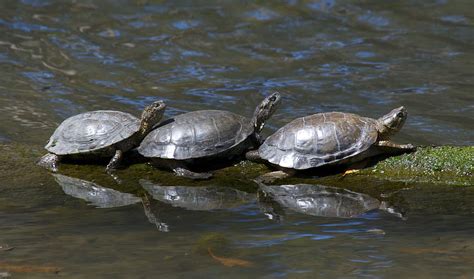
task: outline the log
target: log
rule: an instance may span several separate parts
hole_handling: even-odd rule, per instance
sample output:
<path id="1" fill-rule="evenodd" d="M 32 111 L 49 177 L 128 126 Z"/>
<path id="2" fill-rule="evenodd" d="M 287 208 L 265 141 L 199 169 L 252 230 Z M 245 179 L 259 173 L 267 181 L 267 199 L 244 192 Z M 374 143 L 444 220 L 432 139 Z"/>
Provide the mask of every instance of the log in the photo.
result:
<path id="1" fill-rule="evenodd" d="M 371 185 L 375 183 L 379 184 L 384 182 L 437 184 L 474 186 L 474 146 L 439 146 L 437 147 L 421 147 L 415 152 L 387 158 L 378 158 L 373 161 L 369 162 L 370 167 L 362 169 L 358 172 L 342 176 L 344 168 L 328 168 L 302 173 L 298 176 L 278 181 L 278 183 L 293 183 L 322 184 L 332 186 L 344 187 L 355 184 Z M 137 184 L 139 179 L 146 179 L 159 182 L 165 185 L 186 185 L 190 186 L 209 185 L 218 185 L 235 187 L 239 189 L 256 187 L 253 180 L 264 173 L 272 171 L 272 167 L 247 161 L 243 161 L 231 166 L 215 170 L 213 179 L 201 181 L 194 181 L 184 178 L 177 177 L 170 171 L 157 169 L 146 163 L 133 163 L 131 160 L 129 165 L 116 172 L 117 176 L 126 183 Z M 35 165 L 35 161 L 44 153 L 43 149 L 17 144 L 2 144 L 0 148 L 0 178 L 4 181 L 27 180 L 36 181 L 40 177 L 49 176 L 47 171 Z M 85 164 L 65 163 L 60 165 L 60 172 L 70 176 L 101 183 L 106 185 L 117 184 L 114 180 L 104 172 L 104 164 Z"/>

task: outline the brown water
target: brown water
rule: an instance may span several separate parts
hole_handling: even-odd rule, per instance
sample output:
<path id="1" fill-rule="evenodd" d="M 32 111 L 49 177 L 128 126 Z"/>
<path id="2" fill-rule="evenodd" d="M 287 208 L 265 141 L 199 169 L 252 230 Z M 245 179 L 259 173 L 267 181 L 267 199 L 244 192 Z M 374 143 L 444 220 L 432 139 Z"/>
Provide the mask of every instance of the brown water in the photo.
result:
<path id="1" fill-rule="evenodd" d="M 474 11 L 472 1 L 282 1 L 278 2 L 204 1 L 72 1 L 6 0 L 0 3 L 0 143 L 17 144 L 40 150 L 58 124 L 67 117 L 87 110 L 114 109 L 138 114 L 147 103 L 162 98 L 168 103 L 167 117 L 190 110 L 220 108 L 249 116 L 263 96 L 276 90 L 283 94 L 283 104 L 267 125 L 266 134 L 297 117 L 322 111 L 346 111 L 376 118 L 401 104 L 408 108 L 409 119 L 396 139 L 415 144 L 474 145 L 474 98 L 472 94 L 474 65 Z M 217 207 L 197 210 L 191 206 L 177 206 L 150 198 L 152 210 L 146 216 L 140 197 L 144 192 L 139 182 L 112 188 L 135 196 L 128 200 L 139 202 L 120 207 L 96 208 L 84 201 L 85 197 L 63 189 L 51 175 L 30 165 L 18 172 L 18 165 L 5 163 L 0 169 L 0 242 L 16 248 L 10 251 L 0 251 L 0 279 L 6 264 L 61 267 L 60 274 L 10 272 L 13 278 L 65 276 L 69 278 L 109 277 L 114 278 L 217 278 L 226 277 L 299 278 L 395 278 L 406 277 L 429 278 L 474 278 L 474 190 L 468 187 L 420 185 L 396 194 L 397 207 L 409 208 L 406 220 L 380 210 L 374 210 L 352 219 L 308 215 L 289 209 L 279 222 L 268 218 L 264 206 L 257 201 L 257 188 L 218 191 Z M 229 267 L 209 255 L 208 246 L 217 257 L 235 258 L 250 261 L 250 265 Z M 17 154 L 25 162 L 33 162 L 37 153 Z M 215 189 L 196 195 L 211 202 Z M 113 193 L 112 198 L 122 197 L 119 193 Z"/>

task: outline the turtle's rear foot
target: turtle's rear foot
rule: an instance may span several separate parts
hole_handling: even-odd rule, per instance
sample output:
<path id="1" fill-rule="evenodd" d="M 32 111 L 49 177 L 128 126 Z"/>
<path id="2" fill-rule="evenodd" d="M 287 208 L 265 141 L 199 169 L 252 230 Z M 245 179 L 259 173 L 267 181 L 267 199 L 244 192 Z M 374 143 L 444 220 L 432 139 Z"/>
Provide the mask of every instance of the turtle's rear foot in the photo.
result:
<path id="1" fill-rule="evenodd" d="M 47 169 L 53 172 L 57 172 L 58 170 L 58 166 L 60 159 L 60 158 L 58 155 L 50 153 L 48 153 L 43 156 L 37 161 L 37 165 L 38 165 Z"/>
<path id="2" fill-rule="evenodd" d="M 296 172 L 292 170 L 288 170 L 282 171 L 284 170 L 278 170 L 280 171 L 275 171 L 264 174 L 256 178 L 257 183 L 265 183 L 263 184 L 271 183 L 275 182 L 277 180 L 282 179 L 293 176 L 295 173 Z"/>
<path id="3" fill-rule="evenodd" d="M 411 152 L 416 151 L 416 146 L 415 146 L 411 144 L 399 144 L 389 141 L 380 141 L 375 144 L 378 145 L 380 147 L 384 148 L 384 151 L 387 152 L 394 153 L 407 152 Z"/>
<path id="4" fill-rule="evenodd" d="M 176 167 L 178 168 L 174 168 L 173 170 L 177 176 L 189 178 L 195 180 L 203 180 L 208 179 L 212 177 L 212 173 L 199 173 L 193 172 L 187 169 L 180 167 Z"/>

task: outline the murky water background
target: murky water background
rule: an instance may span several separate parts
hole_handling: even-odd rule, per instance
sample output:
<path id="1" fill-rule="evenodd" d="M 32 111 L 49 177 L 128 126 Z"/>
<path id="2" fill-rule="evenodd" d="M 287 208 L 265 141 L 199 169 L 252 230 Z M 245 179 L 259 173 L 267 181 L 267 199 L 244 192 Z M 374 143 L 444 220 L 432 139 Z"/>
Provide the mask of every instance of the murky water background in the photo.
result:
<path id="1" fill-rule="evenodd" d="M 409 119 L 396 139 L 415 144 L 472 145 L 474 137 L 474 98 L 472 94 L 474 65 L 474 9 L 471 1 L 282 1 L 278 2 L 202 1 L 51 1 L 0 1 L 0 142 L 21 144 L 40 150 L 55 128 L 66 117 L 88 110 L 115 109 L 138 114 L 145 105 L 156 99 L 163 99 L 168 103 L 167 116 L 191 110 L 216 108 L 229 110 L 249 116 L 264 95 L 277 90 L 283 94 L 283 104 L 268 124 L 267 134 L 296 117 L 323 111 L 344 111 L 377 117 L 400 105 L 408 107 Z M 244 192 L 253 197 L 229 208 L 222 206 L 209 211 L 178 207 L 152 199 L 153 213 L 170 232 L 159 231 L 147 218 L 141 201 L 124 207 L 96 209 L 78 197 L 67 195 L 53 177 L 41 170 L 21 171 L 3 165 L 0 186 L 0 244 L 7 243 L 16 249 L 0 252 L 0 273 L 4 263 L 59 266 L 68 278 L 103 276 L 118 278 L 152 277 L 181 278 L 259 277 L 322 278 L 395 278 L 406 277 L 429 278 L 472 278 L 474 274 L 474 223 L 473 190 L 454 186 L 418 187 L 397 194 L 401 205 L 411 209 L 404 220 L 380 210 L 371 211 L 355 219 L 311 216 L 288 210 L 281 222 L 269 220 L 256 199 L 256 189 Z M 248 260 L 252 266 L 228 267 L 210 256 L 206 248 L 213 245 L 217 256 Z M 121 190 L 136 195 L 143 190 L 137 184 Z M 36 158 L 31 154 L 20 154 L 30 162 Z M 14 273 L 15 278 L 32 274 Z M 55 275 L 37 273 L 36 277 Z"/>

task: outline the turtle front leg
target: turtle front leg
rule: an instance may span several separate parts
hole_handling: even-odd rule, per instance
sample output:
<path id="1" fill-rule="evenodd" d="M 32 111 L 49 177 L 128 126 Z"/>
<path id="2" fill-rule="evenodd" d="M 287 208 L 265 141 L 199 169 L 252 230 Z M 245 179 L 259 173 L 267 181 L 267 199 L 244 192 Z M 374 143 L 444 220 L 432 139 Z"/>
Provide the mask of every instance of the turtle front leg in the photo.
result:
<path id="1" fill-rule="evenodd" d="M 118 168 L 123 157 L 123 151 L 119 149 L 118 148 L 115 152 L 115 154 L 108 164 L 105 171 L 109 173 Z"/>
<path id="2" fill-rule="evenodd" d="M 161 221 L 158 215 L 154 213 L 149 199 L 147 194 L 145 194 L 142 198 L 142 203 L 144 210 L 146 216 L 150 223 L 154 224 L 160 232 L 169 232 L 169 226 L 165 223 Z"/>
<path id="3" fill-rule="evenodd" d="M 392 153 L 394 154 L 407 152 L 411 152 L 416 150 L 415 146 L 411 144 L 399 144 L 389 141 L 379 141 L 375 144 L 379 147 L 383 149 L 384 153 Z"/>
<path id="4" fill-rule="evenodd" d="M 38 165 L 47 169 L 53 172 L 57 172 L 58 170 L 58 165 L 60 161 L 60 156 L 52 153 L 48 153 L 43 156 L 37 161 L 37 165 Z"/>

